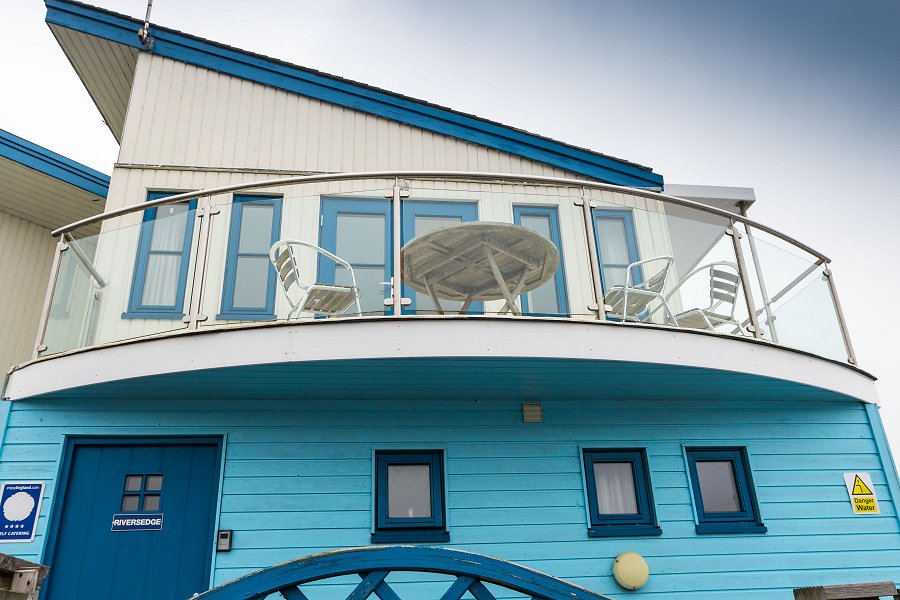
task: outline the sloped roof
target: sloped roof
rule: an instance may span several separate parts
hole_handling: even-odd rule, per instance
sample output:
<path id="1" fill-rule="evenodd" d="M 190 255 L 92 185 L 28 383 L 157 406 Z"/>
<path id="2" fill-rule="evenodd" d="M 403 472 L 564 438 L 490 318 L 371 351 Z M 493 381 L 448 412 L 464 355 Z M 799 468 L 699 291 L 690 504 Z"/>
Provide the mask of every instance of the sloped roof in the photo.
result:
<path id="1" fill-rule="evenodd" d="M 8 132 L 0 129 L 0 211 L 51 229 L 102 212 L 111 179 L 106 175 Z"/>
<path id="2" fill-rule="evenodd" d="M 620 185 L 658 189 L 662 187 L 663 178 L 647 167 L 444 107 L 225 45 L 167 28 L 151 25 L 152 49 L 145 50 L 136 35 L 144 22 L 117 13 L 68 0 L 46 0 L 47 22 L 116 138 L 120 140 L 138 52 L 144 51 L 370 114 L 506 152 L 596 179 Z"/>

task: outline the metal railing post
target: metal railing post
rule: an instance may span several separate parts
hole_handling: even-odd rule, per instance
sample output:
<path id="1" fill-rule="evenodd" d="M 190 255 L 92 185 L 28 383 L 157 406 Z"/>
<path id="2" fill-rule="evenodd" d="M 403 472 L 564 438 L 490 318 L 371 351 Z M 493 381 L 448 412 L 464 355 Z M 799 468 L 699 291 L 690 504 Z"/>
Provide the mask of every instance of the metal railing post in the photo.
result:
<path id="1" fill-rule="evenodd" d="M 593 226 L 593 220 L 591 212 L 592 205 L 586 188 L 582 187 L 582 191 L 581 198 L 574 203 L 582 207 L 585 234 L 588 246 L 587 250 L 592 280 L 595 304 L 587 306 L 587 309 L 597 314 L 597 320 L 606 320 L 606 311 L 604 302 L 603 293 L 598 260 L 596 250 L 597 249 Z"/>
<path id="2" fill-rule="evenodd" d="M 391 300 L 392 312 L 394 316 L 401 316 L 404 301 L 402 294 L 401 249 L 401 221 L 402 199 L 409 196 L 409 183 L 396 177 L 390 197 L 392 202 L 392 253 Z"/>
<path id="3" fill-rule="evenodd" d="M 38 358 L 40 353 L 44 351 L 47 347 L 43 342 L 49 320 L 49 315 L 57 283 L 61 263 L 62 253 L 69 248 L 69 244 L 61 239 L 56 245 L 53 260 L 51 266 L 47 290 L 45 295 L 37 330 L 32 357 L 34 359 Z"/>
<path id="4" fill-rule="evenodd" d="M 206 265 L 208 256 L 212 217 L 220 212 L 220 209 L 212 204 L 212 196 L 206 196 L 200 200 L 198 209 L 196 211 L 196 217 L 199 221 L 197 248 L 195 257 L 190 295 L 189 310 L 182 320 L 190 331 L 198 328 L 200 322 L 207 320 L 208 316 L 202 313 L 202 305 L 203 291 L 206 275 Z"/>
<path id="5" fill-rule="evenodd" d="M 857 360 L 850 338 L 844 315 L 838 295 L 834 283 L 832 271 L 827 266 L 822 273 L 827 282 L 834 308 L 838 318 L 838 322 L 848 356 L 848 364 L 857 365 Z"/>
<path id="6" fill-rule="evenodd" d="M 755 339 L 763 339 L 762 331 L 759 325 L 751 289 L 749 283 L 750 281 L 740 240 L 741 236 L 740 231 L 736 229 L 736 220 L 730 219 L 730 225 L 726 230 L 726 234 L 731 236 L 740 278 L 742 283 L 742 287 L 749 314 L 750 324 L 747 329 L 751 329 Z"/>
<path id="7" fill-rule="evenodd" d="M 752 228 L 745 223 L 744 228 L 747 234 L 750 251 L 758 281 L 762 298 L 764 311 L 766 314 L 766 320 L 772 341 L 778 344 L 778 339 L 775 324 L 775 319 L 771 309 L 772 301 L 768 294 L 766 282 L 762 272 L 755 239 L 752 232 Z M 742 216 L 747 217 L 746 202 L 742 201 L 737 204 Z"/>

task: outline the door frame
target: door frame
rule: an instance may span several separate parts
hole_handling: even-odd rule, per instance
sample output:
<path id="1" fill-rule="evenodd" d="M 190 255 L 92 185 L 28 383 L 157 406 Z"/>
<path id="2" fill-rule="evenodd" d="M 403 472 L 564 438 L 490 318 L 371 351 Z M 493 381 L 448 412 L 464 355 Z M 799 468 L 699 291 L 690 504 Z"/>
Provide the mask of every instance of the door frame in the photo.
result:
<path id="1" fill-rule="evenodd" d="M 224 450 L 226 439 L 225 434 L 215 435 L 183 436 L 163 435 L 158 436 L 146 435 L 135 436 L 119 435 L 93 436 L 65 434 L 62 454 L 57 473 L 55 488 L 45 535 L 46 538 L 40 560 L 41 564 L 50 565 L 57 548 L 58 535 L 63 511 L 63 504 L 68 486 L 75 449 L 80 446 L 98 446 L 203 445 L 216 445 L 216 461 L 219 466 L 216 494 L 216 509 L 210 517 L 211 535 L 209 541 L 209 553 L 205 567 L 208 576 L 209 586 L 213 585 L 213 566 L 218 525 L 221 507 L 224 473 Z M 43 588 L 48 588 L 52 583 L 52 577 Z M 41 597 L 46 597 L 46 592 L 42 592 Z"/>

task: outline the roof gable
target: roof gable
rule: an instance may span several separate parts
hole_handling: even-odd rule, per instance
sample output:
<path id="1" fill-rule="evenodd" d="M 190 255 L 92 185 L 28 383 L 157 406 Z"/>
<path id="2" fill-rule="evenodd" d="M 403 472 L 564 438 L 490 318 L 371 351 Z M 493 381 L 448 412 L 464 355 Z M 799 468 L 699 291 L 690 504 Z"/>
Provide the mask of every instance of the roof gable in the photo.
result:
<path id="1" fill-rule="evenodd" d="M 659 189 L 664 179 L 649 168 L 429 103 L 231 47 L 155 25 L 150 27 L 153 38 L 152 52 L 158 55 L 305 96 L 382 117 L 443 135 L 453 137 L 550 165 L 596 179 L 620 185 Z M 72 30 L 129 48 L 143 49 L 136 32 L 144 23 L 133 18 L 68 0 L 46 0 L 48 25 Z M 101 96 L 85 81 L 95 101 Z"/>

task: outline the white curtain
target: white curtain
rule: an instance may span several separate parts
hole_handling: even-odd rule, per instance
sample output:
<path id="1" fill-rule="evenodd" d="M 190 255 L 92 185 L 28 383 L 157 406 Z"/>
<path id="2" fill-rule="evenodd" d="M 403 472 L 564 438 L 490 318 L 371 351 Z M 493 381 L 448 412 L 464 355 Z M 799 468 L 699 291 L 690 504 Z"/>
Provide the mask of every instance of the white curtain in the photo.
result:
<path id="1" fill-rule="evenodd" d="M 181 267 L 185 228 L 187 223 L 188 209 L 187 204 L 158 207 L 157 217 L 154 221 L 141 301 L 145 306 L 173 306 L 177 298 L 178 277 Z"/>
<path id="2" fill-rule="evenodd" d="M 599 513 L 612 515 L 619 514 L 637 514 L 638 510 L 635 493 L 633 472 L 631 463 L 595 462 L 593 466 L 596 486 Z"/>

